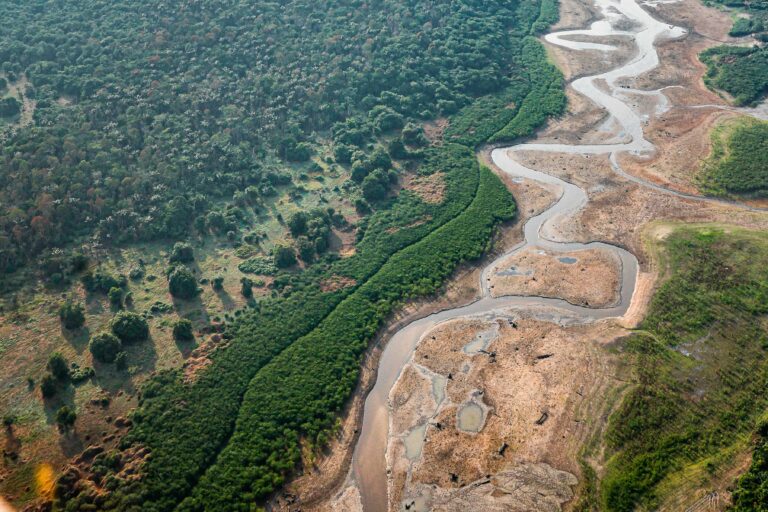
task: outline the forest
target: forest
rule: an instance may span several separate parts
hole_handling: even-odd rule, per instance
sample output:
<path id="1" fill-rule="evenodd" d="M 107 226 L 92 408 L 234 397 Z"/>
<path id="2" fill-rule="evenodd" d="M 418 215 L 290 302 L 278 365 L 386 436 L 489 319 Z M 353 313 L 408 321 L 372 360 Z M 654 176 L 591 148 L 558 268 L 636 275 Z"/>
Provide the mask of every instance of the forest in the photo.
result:
<path id="1" fill-rule="evenodd" d="M 0 266 L 7 275 L 35 275 L 56 294 L 81 285 L 87 294 L 107 296 L 116 312 L 108 331 L 93 335 L 88 346 L 97 373 L 107 365 L 125 365 L 125 325 L 147 336 L 142 315 L 120 311 L 130 300 L 133 283 L 146 282 L 142 262 L 118 275 L 94 267 L 97 251 L 155 243 L 170 246 L 165 277 L 174 305 L 153 304 L 161 312 L 195 301 L 203 286 L 221 289 L 222 277 L 201 275 L 195 269 L 195 250 L 212 240 L 231 245 L 242 260 L 242 294 L 249 306 L 214 327 L 216 345 L 203 368 L 191 375 L 182 368 L 159 371 L 142 386 L 130 428 L 117 448 L 95 456 L 88 475 L 63 474 L 56 486 L 57 505 L 64 509 L 165 510 L 250 510 L 267 499 L 298 468 L 302 445 L 318 451 L 326 444 L 356 383 L 365 349 L 393 312 L 407 301 L 433 294 L 462 262 L 480 257 L 490 246 L 495 226 L 514 217 L 515 203 L 498 178 L 477 163 L 474 150 L 481 144 L 525 136 L 565 107 L 562 78 L 535 37 L 557 19 L 557 2 L 460 0 L 432 1 L 215 2 L 98 0 L 63 4 L 38 1 L 8 4 L 0 13 L 8 29 L 0 35 L 0 69 L 8 91 L 14 91 L 1 125 L 4 144 L 0 174 Z M 334 193 L 354 205 L 353 213 L 333 210 L 322 195 L 310 209 L 301 201 L 314 195 L 308 184 L 334 179 Z M 436 178 L 445 188 L 437 202 L 400 187 L 406 175 Z M 343 256 L 330 247 L 331 231 L 354 231 L 354 251 Z M 61 322 L 78 329 L 83 323 L 81 306 L 67 301 L 60 307 Z M 196 336 L 188 319 L 173 322 L 173 338 L 182 344 Z M 266 251 L 260 222 L 277 222 L 281 231 Z M 120 472 L 135 465 L 134 454 L 146 451 L 138 478 Z M 296 202 L 284 219 L 274 206 L 286 196 Z M 446 133 L 428 136 L 426 126 L 437 119 L 447 125 Z M 55 395 L 68 378 L 46 376 Z M 76 422 L 70 407 L 61 414 L 62 425 Z M 269 288 L 254 297 L 254 288 Z"/>
<path id="2" fill-rule="evenodd" d="M 170 238 L 184 239 L 191 233 L 225 233 L 238 230 L 238 214 L 229 215 L 225 206 L 234 202 L 257 211 L 278 186 L 291 182 L 286 163 L 308 161 L 321 137 L 328 137 L 353 149 L 365 149 L 378 134 L 402 127 L 406 119 L 422 120 L 454 113 L 476 97 L 497 91 L 512 81 L 516 55 L 509 33 L 519 25 L 516 2 L 385 2 L 339 1 L 317 2 L 145 2 L 103 1 L 66 3 L 18 2 L 4 4 L 1 15 L 5 29 L 0 36 L 0 69 L 7 83 L 19 84 L 25 100 L 34 103 L 34 123 L 6 130 L 0 177 L 0 267 L 6 272 L 57 252 L 69 243 L 111 244 Z M 540 12 L 534 2 L 522 2 L 536 7 L 520 10 L 521 17 Z"/>

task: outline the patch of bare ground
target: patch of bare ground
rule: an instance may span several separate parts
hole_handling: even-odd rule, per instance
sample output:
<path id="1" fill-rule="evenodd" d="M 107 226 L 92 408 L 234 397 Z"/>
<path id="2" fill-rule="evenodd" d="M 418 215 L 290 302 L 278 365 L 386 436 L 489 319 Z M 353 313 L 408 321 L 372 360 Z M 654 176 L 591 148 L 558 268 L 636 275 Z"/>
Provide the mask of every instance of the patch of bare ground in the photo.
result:
<path id="1" fill-rule="evenodd" d="M 397 331 L 412 321 L 438 311 L 471 302 L 479 297 L 479 284 L 483 263 L 462 266 L 446 285 L 438 297 L 409 304 L 395 315 L 384 332 L 379 334 L 363 364 L 359 384 L 345 412 L 341 415 L 342 423 L 336 435 L 327 449 L 315 454 L 311 467 L 305 466 L 302 473 L 287 484 L 283 493 L 273 499 L 270 505 L 275 512 L 289 512 L 299 504 L 304 512 L 347 511 L 362 511 L 359 491 L 347 478 L 354 447 L 358 436 L 358 428 L 361 423 L 365 396 L 374 383 L 380 355 L 388 339 Z M 557 198 L 557 192 L 552 188 L 544 188 L 538 183 L 531 180 L 518 181 L 501 172 L 490 160 L 490 149 L 485 149 L 479 153 L 480 161 L 499 175 L 518 202 L 518 221 L 498 232 L 493 245 L 494 249 L 485 259 L 486 264 L 496 256 L 508 250 L 522 240 L 522 226 L 525 220 L 547 208 Z"/>
<path id="2" fill-rule="evenodd" d="M 632 39 L 625 36 L 614 36 L 592 37 L 573 35 L 564 38 L 571 40 L 606 44 L 617 47 L 612 51 L 584 50 L 577 52 L 552 44 L 546 43 L 547 52 L 568 81 L 584 76 L 599 73 L 607 69 L 613 68 L 630 59 L 636 51 Z"/>
<path id="3" fill-rule="evenodd" d="M 356 285 L 356 280 L 345 276 L 334 275 L 329 278 L 321 281 L 320 285 L 320 289 L 324 292 L 331 292 L 335 291 L 352 286 Z"/>
<path id="4" fill-rule="evenodd" d="M 441 143 L 443 140 L 444 133 L 449 125 L 449 120 L 445 118 L 438 118 L 438 119 L 428 122 L 423 125 L 424 134 L 428 141 L 433 145 Z"/>
<path id="5" fill-rule="evenodd" d="M 568 110 L 564 115 L 558 118 L 551 118 L 537 137 L 539 141 L 545 143 L 583 144 L 592 143 L 603 143 L 612 138 L 611 123 L 607 123 L 608 119 L 608 114 L 606 110 L 597 106 L 592 102 L 569 87 L 566 91 L 568 103 Z"/>
<path id="6" fill-rule="evenodd" d="M 530 247 L 516 253 L 501 261 L 492 271 L 490 279 L 491 295 L 495 297 L 513 295 L 551 297 L 562 298 L 573 304 L 591 307 L 608 307 L 618 302 L 621 282 L 621 261 L 615 253 L 599 249 L 592 249 L 566 253 L 550 252 L 534 247 Z"/>
<path id="7" fill-rule="evenodd" d="M 446 186 L 445 181 L 445 177 L 443 172 L 436 172 L 428 175 L 407 175 L 403 182 L 403 188 L 412 192 L 418 196 L 422 201 L 432 204 L 438 204 L 442 202 L 444 198 Z"/>
<path id="8" fill-rule="evenodd" d="M 563 0 L 559 2 L 559 19 L 557 23 L 551 27 L 550 31 L 556 31 L 578 29 L 588 26 L 589 22 L 593 21 L 596 16 L 594 8 L 589 4 L 576 0 Z"/>
<path id="9" fill-rule="evenodd" d="M 560 510 L 560 505 L 570 499 L 579 474 L 578 457 L 582 444 L 604 419 L 585 418 L 583 413 L 588 407 L 597 408 L 607 395 L 597 391 L 616 387 L 614 356 L 603 350 L 597 340 L 610 341 L 626 333 L 613 322 L 568 327 L 513 313 L 490 320 L 469 319 L 452 321 L 438 326 L 425 335 L 390 395 L 393 430 L 388 447 L 388 463 L 391 470 L 390 510 L 401 509 L 401 505 L 427 501 L 432 510 L 461 510 L 470 498 L 473 510 Z M 429 414 L 434 415 L 428 422 L 420 457 L 413 461 L 405 457 L 403 437 L 396 434 Z M 482 403 L 487 411 L 478 433 L 459 429 L 458 416 L 461 406 L 471 400 Z M 432 388 L 417 378 L 422 372 L 412 370 L 416 364 L 446 378 L 445 396 L 435 410 L 430 411 Z M 468 350 L 468 345 L 482 332 L 495 333 L 483 350 Z M 518 482 L 508 486 L 503 482 Z"/>

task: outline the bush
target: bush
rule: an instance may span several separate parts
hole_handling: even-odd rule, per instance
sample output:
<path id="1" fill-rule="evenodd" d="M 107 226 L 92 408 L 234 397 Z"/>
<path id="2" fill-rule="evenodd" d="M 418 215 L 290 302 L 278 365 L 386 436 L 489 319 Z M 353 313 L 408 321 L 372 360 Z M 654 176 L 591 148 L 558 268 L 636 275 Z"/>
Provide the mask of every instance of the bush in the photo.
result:
<path id="1" fill-rule="evenodd" d="M 295 265 L 297 261 L 295 252 L 293 248 L 289 246 L 285 245 L 279 245 L 275 247 L 273 254 L 274 254 L 274 261 L 275 265 L 279 268 L 286 268 Z"/>
<path id="2" fill-rule="evenodd" d="M 74 425 L 77 418 L 77 414 L 71 409 L 65 405 L 58 409 L 56 413 L 56 422 L 60 429 L 64 431 L 68 431 Z"/>
<path id="3" fill-rule="evenodd" d="M 122 344 L 119 338 L 113 334 L 108 332 L 100 333 L 92 337 L 89 343 L 89 349 L 95 359 L 101 362 L 107 363 L 111 363 L 115 361 L 122 348 Z"/>
<path id="4" fill-rule="evenodd" d="M 66 381 L 69 377 L 69 372 L 68 363 L 61 353 L 55 352 L 48 358 L 47 367 L 51 374 L 57 379 L 61 381 Z"/>
<path id="5" fill-rule="evenodd" d="M 193 249 L 190 244 L 182 242 L 177 242 L 173 247 L 169 260 L 170 263 L 188 263 L 194 261 L 194 253 Z"/>
<path id="6" fill-rule="evenodd" d="M 85 322 L 84 308 L 81 304 L 68 301 L 61 305 L 59 312 L 59 316 L 65 328 L 70 330 L 77 329 L 83 326 Z"/>
<path id="7" fill-rule="evenodd" d="M 146 320 L 141 316 L 135 313 L 126 311 L 121 311 L 111 320 L 111 329 L 113 333 L 123 343 L 131 343 L 146 340 L 149 336 L 149 328 Z"/>
<path id="8" fill-rule="evenodd" d="M 253 285 L 253 281 L 247 277 L 243 277 L 241 280 L 241 292 L 244 297 L 249 299 L 253 297 L 253 291 L 252 289 Z"/>
<path id="9" fill-rule="evenodd" d="M 187 300 L 194 298 L 199 292 L 196 279 L 190 270 L 185 267 L 176 267 L 171 273 L 169 277 L 169 291 L 174 297 Z"/>
<path id="10" fill-rule="evenodd" d="M 223 285 L 224 279 L 222 276 L 217 276 L 212 279 L 212 289 L 216 291 L 219 291 L 223 289 Z"/>
<path id="11" fill-rule="evenodd" d="M 193 326 L 190 320 L 186 319 L 180 319 L 174 324 L 173 329 L 173 336 L 175 340 L 180 341 L 190 341 L 194 339 Z"/>
<path id="12" fill-rule="evenodd" d="M 121 288 L 114 287 L 109 290 L 108 294 L 108 298 L 110 302 L 113 306 L 120 307 L 122 306 L 123 293 Z"/>

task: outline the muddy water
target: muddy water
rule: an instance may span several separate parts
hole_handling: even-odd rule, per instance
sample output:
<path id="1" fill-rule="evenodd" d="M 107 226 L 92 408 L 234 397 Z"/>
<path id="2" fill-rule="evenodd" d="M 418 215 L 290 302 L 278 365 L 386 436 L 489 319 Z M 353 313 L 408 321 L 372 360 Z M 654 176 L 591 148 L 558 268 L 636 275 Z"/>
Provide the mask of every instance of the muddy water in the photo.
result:
<path id="1" fill-rule="evenodd" d="M 547 35 L 546 41 L 576 51 L 586 50 L 608 52 L 616 48 L 606 44 L 575 41 L 567 38 L 575 36 L 623 36 L 632 38 L 637 48 L 636 56 L 619 67 L 600 74 L 577 79 L 569 85 L 606 110 L 614 121 L 616 139 L 622 143 L 582 145 L 527 143 L 494 150 L 491 157 L 496 165 L 515 179 L 525 178 L 556 186 L 560 191 L 560 197 L 548 210 L 528 220 L 524 227 L 524 241 L 488 265 L 482 272 L 481 281 L 482 298 L 472 304 L 440 312 L 413 322 L 399 331 L 388 341 L 380 359 L 377 380 L 365 403 L 363 425 L 353 458 L 352 476 L 360 488 L 364 510 L 368 512 L 384 512 L 388 506 L 386 453 L 389 419 L 388 396 L 402 369 L 408 362 L 421 337 L 439 323 L 463 317 L 478 316 L 491 318 L 510 310 L 524 311 L 541 319 L 561 323 L 583 323 L 623 315 L 628 309 L 635 286 L 638 269 L 637 259 L 624 249 L 601 242 L 584 243 L 562 243 L 546 239 L 541 234 L 543 225 L 571 215 L 585 206 L 588 200 L 585 190 L 558 178 L 522 165 L 514 157 L 520 151 L 586 154 L 609 154 L 615 172 L 647 186 L 652 185 L 625 173 L 617 164 L 616 153 L 646 154 L 653 151 L 653 145 L 643 137 L 643 125 L 648 115 L 633 110 L 631 95 L 638 94 L 656 97 L 656 114 L 667 109 L 667 100 L 661 91 L 639 91 L 626 87 L 626 82 L 656 67 L 659 62 L 654 45 L 658 40 L 681 37 L 686 33 L 684 29 L 659 22 L 641 7 L 637 0 L 596 0 L 595 5 L 602 13 L 602 19 L 593 23 L 589 29 L 564 31 Z M 497 264 L 502 258 L 528 247 L 535 247 L 556 253 L 575 252 L 588 249 L 601 249 L 615 252 L 621 261 L 622 273 L 620 300 L 616 306 L 602 309 L 580 307 L 559 299 L 531 297 L 490 297 L 489 283 L 491 273 L 502 270 Z M 479 405 L 473 404 L 474 408 L 468 405 L 457 420 L 470 429 L 475 426 Z M 419 428 L 408 436 L 409 454 L 421 453 L 423 434 Z M 635 27 L 628 31 L 613 27 Z M 476 340 L 479 347 L 485 340 Z M 623 87 L 616 85 L 621 78 Z"/>

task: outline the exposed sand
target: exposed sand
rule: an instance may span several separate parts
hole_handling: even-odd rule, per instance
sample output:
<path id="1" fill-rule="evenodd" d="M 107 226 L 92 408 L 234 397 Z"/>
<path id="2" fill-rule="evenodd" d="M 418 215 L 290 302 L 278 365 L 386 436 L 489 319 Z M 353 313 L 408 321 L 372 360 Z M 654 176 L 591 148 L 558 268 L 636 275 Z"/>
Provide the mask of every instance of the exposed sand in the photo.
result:
<path id="1" fill-rule="evenodd" d="M 490 278 L 491 295 L 495 296 L 514 295 L 551 297 L 562 298 L 573 304 L 594 307 L 608 307 L 618 302 L 621 273 L 621 261 L 616 255 L 599 249 L 578 251 L 567 253 L 555 253 L 536 248 L 527 248 L 499 262 Z"/>

